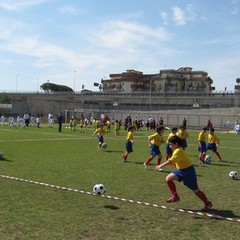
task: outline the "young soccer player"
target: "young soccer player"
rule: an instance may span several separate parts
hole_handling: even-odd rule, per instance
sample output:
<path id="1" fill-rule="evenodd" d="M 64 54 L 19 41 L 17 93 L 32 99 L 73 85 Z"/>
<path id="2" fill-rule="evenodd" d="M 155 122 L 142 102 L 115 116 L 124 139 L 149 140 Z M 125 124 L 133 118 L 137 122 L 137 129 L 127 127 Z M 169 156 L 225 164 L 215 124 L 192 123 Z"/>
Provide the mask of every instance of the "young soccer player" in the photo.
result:
<path id="1" fill-rule="evenodd" d="M 178 129 L 177 127 L 173 127 L 171 130 L 171 132 L 168 136 L 166 147 L 166 156 L 165 161 L 167 161 L 172 155 L 172 150 L 169 145 L 169 140 L 171 137 L 176 135 L 178 130 Z"/>
<path id="2" fill-rule="evenodd" d="M 182 142 L 182 148 L 184 151 L 186 147 L 187 149 L 187 140 L 186 140 L 189 136 L 188 132 L 187 131 L 185 126 L 184 125 L 180 125 L 179 129 L 177 133 L 177 137 L 178 136 L 181 138 Z"/>
<path id="3" fill-rule="evenodd" d="M 93 136 L 97 135 L 98 143 L 98 149 L 101 149 L 103 142 L 104 144 L 104 140 L 103 135 L 108 132 L 107 131 L 104 127 L 103 124 L 100 124 L 100 127 L 95 130 L 92 136 Z"/>
<path id="4" fill-rule="evenodd" d="M 211 150 L 217 155 L 218 159 L 218 161 L 221 161 L 222 159 L 220 155 L 217 150 L 217 148 L 219 144 L 220 140 L 219 139 L 215 134 L 214 132 L 215 130 L 214 128 L 210 128 L 208 136 L 208 143 L 206 148 L 208 149 L 206 150 Z"/>
<path id="5" fill-rule="evenodd" d="M 117 119 L 116 121 L 115 119 L 114 128 L 115 135 L 119 135 L 120 129 L 120 123 Z"/>
<path id="6" fill-rule="evenodd" d="M 206 155 L 206 133 L 208 129 L 207 127 L 203 127 L 201 132 L 199 133 L 198 138 L 199 153 L 199 163 L 203 163 Z"/>
<path id="7" fill-rule="evenodd" d="M 155 167 L 155 169 L 159 171 L 159 170 L 168 165 L 174 165 L 177 169 L 175 170 L 171 173 L 167 175 L 166 180 L 167 185 L 171 193 L 171 197 L 166 200 L 167 203 L 176 202 L 180 201 L 180 198 L 177 192 L 176 187 L 174 181 L 179 181 L 179 182 L 183 181 L 183 184 L 193 191 L 196 195 L 198 197 L 204 202 L 204 206 L 203 211 L 207 211 L 211 209 L 212 208 L 212 204 L 208 199 L 204 192 L 201 191 L 198 187 L 197 179 L 195 169 L 186 151 L 184 151 L 181 147 L 182 140 L 178 136 L 174 136 L 169 139 L 170 148 L 171 146 L 173 153 L 173 155 L 167 161 Z"/>
<path id="8" fill-rule="evenodd" d="M 110 134 L 111 131 L 111 123 L 109 119 L 106 121 L 107 130 Z"/>
<path id="9" fill-rule="evenodd" d="M 133 152 L 133 150 L 132 146 L 134 141 L 133 138 L 133 133 L 135 129 L 135 127 L 133 126 L 129 126 L 128 128 L 128 132 L 126 138 L 126 151 L 122 156 L 123 161 L 126 162 L 127 160 L 128 155 L 132 152 Z"/>
<path id="10" fill-rule="evenodd" d="M 77 123 L 77 120 L 76 119 L 73 115 L 72 118 L 71 118 L 69 123 L 70 129 L 70 130 L 75 132 Z"/>
<path id="11" fill-rule="evenodd" d="M 157 165 L 159 165 L 161 163 L 162 155 L 160 151 L 160 145 L 165 142 L 163 138 L 164 129 L 166 129 L 162 126 L 158 126 L 156 130 L 156 133 L 149 136 L 148 137 L 148 144 L 150 149 L 151 147 L 150 155 L 146 161 L 143 164 L 145 168 L 146 169 L 147 169 L 149 164 L 155 157 L 156 156 L 158 156 Z"/>
<path id="12" fill-rule="evenodd" d="M 84 119 L 80 119 L 79 122 L 80 128 L 80 132 L 83 133 L 84 132 L 83 127 L 84 123 Z"/>

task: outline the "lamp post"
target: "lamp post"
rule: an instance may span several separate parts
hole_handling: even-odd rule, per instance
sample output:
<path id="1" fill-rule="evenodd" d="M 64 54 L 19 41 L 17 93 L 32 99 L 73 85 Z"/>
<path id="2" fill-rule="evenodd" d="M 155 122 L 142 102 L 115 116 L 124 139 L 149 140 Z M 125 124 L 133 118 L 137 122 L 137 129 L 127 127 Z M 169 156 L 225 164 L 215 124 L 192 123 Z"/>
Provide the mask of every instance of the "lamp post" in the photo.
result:
<path id="1" fill-rule="evenodd" d="M 37 93 L 38 91 L 39 83 L 39 79 L 37 79 Z"/>
<path id="2" fill-rule="evenodd" d="M 76 75 L 77 71 L 75 69 L 74 74 L 74 93 L 75 91 L 75 87 L 76 79 Z"/>
<path id="3" fill-rule="evenodd" d="M 47 94 L 49 91 L 49 80 L 47 80 Z"/>
<path id="4" fill-rule="evenodd" d="M 17 93 L 18 80 L 18 73 L 16 76 L 16 91 Z"/>

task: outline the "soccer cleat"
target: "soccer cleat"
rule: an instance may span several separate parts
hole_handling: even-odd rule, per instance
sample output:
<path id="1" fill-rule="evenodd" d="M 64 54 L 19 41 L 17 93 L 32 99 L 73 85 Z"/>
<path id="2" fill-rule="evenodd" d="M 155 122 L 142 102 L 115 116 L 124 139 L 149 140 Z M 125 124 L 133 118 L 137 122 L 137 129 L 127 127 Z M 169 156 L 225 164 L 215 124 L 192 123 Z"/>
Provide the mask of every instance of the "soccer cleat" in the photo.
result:
<path id="1" fill-rule="evenodd" d="M 158 171 L 161 172 L 164 170 L 161 168 L 159 168 Z"/>
<path id="2" fill-rule="evenodd" d="M 147 168 L 148 170 L 148 165 L 145 164 L 147 163 L 143 163 L 143 164 L 146 170 Z"/>
<path id="3" fill-rule="evenodd" d="M 128 160 L 127 159 L 125 155 L 122 155 L 123 162 L 124 161 Z"/>
<path id="4" fill-rule="evenodd" d="M 203 160 L 199 160 L 198 163 L 200 164 L 204 164 L 204 161 Z"/>
<path id="5" fill-rule="evenodd" d="M 201 210 L 204 211 L 209 211 L 212 207 L 213 206 L 211 202 L 209 200 L 206 204 L 205 202 L 205 205 L 203 209 Z"/>
<path id="6" fill-rule="evenodd" d="M 173 196 L 167 199 L 166 202 L 169 203 L 176 202 L 180 201 L 180 200 L 179 196 L 175 195 L 176 196 Z"/>

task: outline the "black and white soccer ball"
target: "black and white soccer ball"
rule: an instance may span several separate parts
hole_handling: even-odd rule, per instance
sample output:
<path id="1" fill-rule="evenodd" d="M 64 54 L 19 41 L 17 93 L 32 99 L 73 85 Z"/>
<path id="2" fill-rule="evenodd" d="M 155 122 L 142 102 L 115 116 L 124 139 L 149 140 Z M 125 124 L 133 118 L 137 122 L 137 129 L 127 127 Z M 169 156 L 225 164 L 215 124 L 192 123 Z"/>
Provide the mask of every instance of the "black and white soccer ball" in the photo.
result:
<path id="1" fill-rule="evenodd" d="M 238 174 L 237 171 L 232 171 L 229 173 L 229 177 L 232 179 L 237 179 L 238 178 Z"/>
<path id="2" fill-rule="evenodd" d="M 106 191 L 104 185 L 102 184 L 96 184 L 93 188 L 93 192 L 97 195 L 103 195 L 105 192 Z"/>
<path id="3" fill-rule="evenodd" d="M 211 156 L 210 155 L 206 155 L 205 159 L 204 160 L 205 165 L 206 164 L 210 164 L 211 162 Z"/>
<path id="4" fill-rule="evenodd" d="M 103 143 L 101 147 L 104 149 L 107 148 L 107 144 L 105 143 Z"/>
<path id="5" fill-rule="evenodd" d="M 0 152 L 0 160 L 3 159 L 4 159 L 4 153 L 2 152 Z"/>

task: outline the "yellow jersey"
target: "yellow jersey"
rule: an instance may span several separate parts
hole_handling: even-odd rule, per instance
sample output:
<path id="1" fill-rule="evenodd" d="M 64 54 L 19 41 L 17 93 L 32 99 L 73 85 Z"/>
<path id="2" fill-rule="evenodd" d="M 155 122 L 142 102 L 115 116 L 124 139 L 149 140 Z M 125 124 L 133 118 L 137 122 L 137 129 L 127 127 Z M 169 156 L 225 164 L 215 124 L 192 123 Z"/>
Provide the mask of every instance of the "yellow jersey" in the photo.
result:
<path id="1" fill-rule="evenodd" d="M 148 137 L 148 138 L 151 142 L 153 144 L 159 146 L 163 143 L 165 142 L 162 135 L 157 134 L 159 133 L 154 133 L 156 134 L 153 134 L 149 136 Z"/>
<path id="2" fill-rule="evenodd" d="M 187 152 L 185 151 L 181 148 L 176 148 L 178 149 L 175 149 L 172 155 L 168 160 L 174 165 L 175 165 L 176 168 L 182 170 L 180 169 L 184 169 L 190 167 L 192 164 L 192 162 L 189 157 Z"/>
<path id="3" fill-rule="evenodd" d="M 204 131 L 202 131 L 199 133 L 198 139 L 199 140 L 197 141 L 206 142 L 206 135 Z"/>
<path id="4" fill-rule="evenodd" d="M 129 131 L 127 134 L 126 139 L 128 141 L 133 142 L 133 132 Z"/>
<path id="5" fill-rule="evenodd" d="M 214 144 L 219 144 L 220 140 L 219 139 L 215 134 L 210 134 L 209 132 L 208 137 L 208 143 L 212 144 L 216 143 Z"/>

